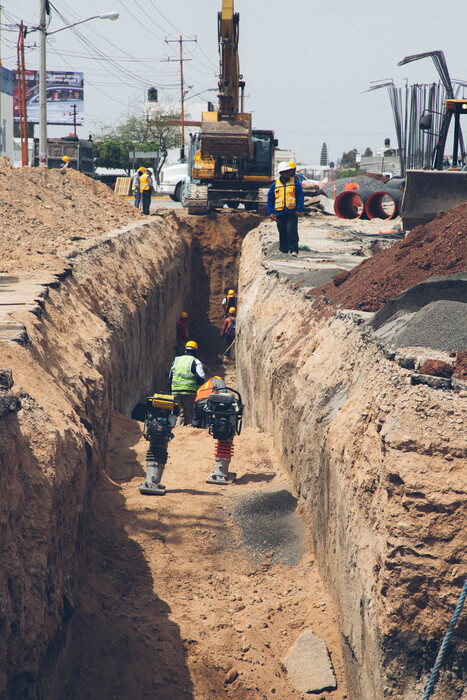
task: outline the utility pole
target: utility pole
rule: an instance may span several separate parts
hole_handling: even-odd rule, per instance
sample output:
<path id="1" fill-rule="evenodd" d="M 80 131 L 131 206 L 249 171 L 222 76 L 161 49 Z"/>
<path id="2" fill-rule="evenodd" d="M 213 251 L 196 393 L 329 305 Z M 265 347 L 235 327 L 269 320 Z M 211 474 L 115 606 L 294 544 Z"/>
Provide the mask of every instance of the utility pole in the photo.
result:
<path id="1" fill-rule="evenodd" d="M 183 42 L 193 42 L 197 43 L 197 38 L 184 40 L 180 34 L 179 40 L 171 40 L 165 39 L 165 43 L 174 43 L 178 41 L 180 46 L 180 59 L 168 58 L 167 61 L 179 61 L 180 63 L 181 98 L 181 141 L 180 158 L 182 162 L 186 162 L 185 155 L 185 141 L 184 128 L 185 124 L 184 115 L 184 100 L 185 94 L 184 90 L 183 69 L 183 60 L 192 60 L 190 59 L 183 59 Z"/>
<path id="2" fill-rule="evenodd" d="M 26 96 L 25 67 L 24 52 L 24 39 L 25 29 L 21 20 L 17 45 L 17 53 L 18 67 L 17 71 L 18 81 L 18 99 L 19 113 L 20 131 L 21 153 L 21 162 L 23 167 L 28 164 L 28 143 L 29 145 L 28 135 Z"/>
<path id="3" fill-rule="evenodd" d="M 47 166 L 47 114 L 46 91 L 46 11 L 49 11 L 48 4 L 48 0 L 40 0 L 40 21 L 39 25 L 40 37 L 40 59 L 39 82 L 39 166 Z"/>

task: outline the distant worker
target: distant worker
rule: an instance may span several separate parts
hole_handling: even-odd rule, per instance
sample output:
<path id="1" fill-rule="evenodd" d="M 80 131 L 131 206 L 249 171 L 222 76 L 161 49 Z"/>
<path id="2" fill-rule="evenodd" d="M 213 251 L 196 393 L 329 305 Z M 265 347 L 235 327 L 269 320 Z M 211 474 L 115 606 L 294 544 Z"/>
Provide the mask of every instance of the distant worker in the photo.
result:
<path id="1" fill-rule="evenodd" d="M 279 177 L 271 186 L 268 194 L 267 207 L 269 216 L 276 221 L 279 234 L 279 250 L 283 253 L 289 253 L 296 257 L 298 253 L 298 215 L 303 209 L 304 198 L 303 189 L 298 179 L 293 177 L 289 163 L 282 161 L 278 167 Z"/>
<path id="2" fill-rule="evenodd" d="M 190 339 L 189 335 L 188 326 L 188 315 L 186 312 L 182 312 L 178 321 L 176 325 L 176 351 L 178 355 L 182 353 L 186 343 Z"/>
<path id="3" fill-rule="evenodd" d="M 194 403 L 194 408 L 192 426 L 196 428 L 202 428 L 206 427 L 206 416 L 204 411 L 207 401 L 211 394 L 217 390 L 226 388 L 226 382 L 219 376 L 212 377 L 206 382 L 200 386 L 197 392 Z"/>
<path id="4" fill-rule="evenodd" d="M 62 163 L 60 167 L 60 170 L 64 171 L 70 168 L 70 158 L 66 155 L 62 157 Z"/>
<path id="5" fill-rule="evenodd" d="M 234 290 L 230 289 L 227 294 L 224 298 L 222 302 L 223 313 L 226 317 L 228 314 L 228 312 L 231 307 L 237 307 L 237 299 Z"/>
<path id="6" fill-rule="evenodd" d="M 230 307 L 228 311 L 227 317 L 225 318 L 222 330 L 221 335 L 225 340 L 226 348 L 224 355 L 228 359 L 230 359 L 232 347 L 235 341 L 236 329 L 236 311 L 235 307 Z"/>
<path id="7" fill-rule="evenodd" d="M 291 176 L 294 177 L 296 176 L 296 163 L 293 161 L 289 161 L 288 164 L 290 168 L 291 172 Z"/>
<path id="8" fill-rule="evenodd" d="M 138 209 L 140 208 L 141 201 L 140 180 L 141 176 L 147 171 L 142 165 L 136 172 L 133 176 L 132 185 L 135 198 L 134 206 Z"/>
<path id="9" fill-rule="evenodd" d="M 151 194 L 154 190 L 153 184 L 152 173 L 150 169 L 146 169 L 144 173 L 140 177 L 140 189 L 142 201 L 142 206 L 143 214 L 149 215 L 150 211 L 151 199 Z"/>
<path id="10" fill-rule="evenodd" d="M 198 347 L 196 341 L 188 341 L 185 346 L 185 354 L 175 357 L 169 375 L 169 380 L 171 387 L 171 392 L 180 405 L 180 411 L 177 425 L 188 425 L 192 423 L 193 417 L 193 406 L 198 387 L 206 381 L 204 370 L 202 364 L 196 357 Z"/>

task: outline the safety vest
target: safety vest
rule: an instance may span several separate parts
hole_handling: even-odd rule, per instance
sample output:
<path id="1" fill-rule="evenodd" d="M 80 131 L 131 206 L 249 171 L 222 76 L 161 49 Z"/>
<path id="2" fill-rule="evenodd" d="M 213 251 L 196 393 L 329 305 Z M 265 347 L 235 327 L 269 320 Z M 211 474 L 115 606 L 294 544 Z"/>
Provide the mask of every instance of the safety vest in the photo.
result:
<path id="1" fill-rule="evenodd" d="M 290 179 L 284 183 L 278 178 L 275 183 L 275 211 L 281 211 L 285 208 L 289 210 L 295 210 L 296 206 L 295 183 L 295 178 Z"/>
<path id="2" fill-rule="evenodd" d="M 172 393 L 181 393 L 185 392 L 192 393 L 196 393 L 198 386 L 195 375 L 193 374 L 191 369 L 194 359 L 193 355 L 184 355 L 176 357 L 172 366 L 172 372 L 171 389 Z"/>
<path id="3" fill-rule="evenodd" d="M 234 295 L 230 296 L 228 296 L 227 299 L 226 309 L 227 311 L 232 307 L 236 308 L 237 305 L 236 300 L 236 296 Z"/>
<path id="4" fill-rule="evenodd" d="M 143 173 L 140 177 L 140 191 L 143 192 L 144 190 L 148 190 L 150 189 L 148 181 L 148 177 L 149 177 L 147 173 Z"/>
<path id="5" fill-rule="evenodd" d="M 195 402 L 202 401 L 200 400 L 206 399 L 210 396 L 213 390 L 221 388 L 225 388 L 225 382 L 221 379 L 215 378 L 210 378 L 207 382 L 200 386 L 198 390 L 196 395 Z"/>

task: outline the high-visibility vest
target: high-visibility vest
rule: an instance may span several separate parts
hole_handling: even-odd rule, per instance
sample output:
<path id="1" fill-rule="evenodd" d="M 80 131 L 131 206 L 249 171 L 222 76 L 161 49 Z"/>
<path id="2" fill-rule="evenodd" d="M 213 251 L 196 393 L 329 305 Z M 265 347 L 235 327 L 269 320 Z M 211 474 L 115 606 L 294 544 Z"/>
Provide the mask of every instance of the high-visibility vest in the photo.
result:
<path id="1" fill-rule="evenodd" d="M 232 295 L 227 297 L 227 302 L 226 307 L 227 311 L 232 307 L 236 308 L 237 305 L 236 300 L 236 296 L 234 295 Z"/>
<path id="2" fill-rule="evenodd" d="M 225 388 L 225 382 L 221 379 L 216 378 L 218 377 L 213 377 L 203 384 L 199 388 L 196 395 L 195 402 L 201 401 L 201 400 L 206 399 L 211 395 L 212 391 L 221 388 Z"/>
<path id="3" fill-rule="evenodd" d="M 284 183 L 278 178 L 275 183 L 275 211 L 281 211 L 285 208 L 289 210 L 295 210 L 296 206 L 295 181 L 294 177 Z"/>
<path id="4" fill-rule="evenodd" d="M 175 358 L 172 367 L 172 372 L 171 389 L 172 393 L 181 393 L 185 392 L 192 393 L 196 393 L 198 386 L 196 378 L 191 369 L 194 359 L 193 355 L 183 355 Z"/>
<path id="5" fill-rule="evenodd" d="M 147 173 L 143 173 L 140 177 L 140 191 L 143 192 L 144 190 L 148 190 L 150 189 L 148 181 L 148 177 L 149 177 Z"/>

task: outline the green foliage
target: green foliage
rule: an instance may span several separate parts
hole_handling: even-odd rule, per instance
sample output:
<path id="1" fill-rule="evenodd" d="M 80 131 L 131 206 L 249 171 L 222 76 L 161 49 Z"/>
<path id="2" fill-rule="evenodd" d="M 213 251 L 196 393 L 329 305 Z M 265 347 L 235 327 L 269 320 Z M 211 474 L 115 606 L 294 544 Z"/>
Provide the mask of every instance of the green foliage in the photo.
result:
<path id="1" fill-rule="evenodd" d="M 343 167 L 350 167 L 355 166 L 356 161 L 357 149 L 355 148 L 348 152 L 344 152 L 341 158 L 340 166 Z"/>
<path id="2" fill-rule="evenodd" d="M 99 154 L 98 166 L 108 168 L 118 168 L 123 169 L 129 173 L 132 166 L 130 155 L 131 151 L 160 151 L 159 167 L 156 173 L 156 180 L 159 181 L 159 173 L 166 160 L 169 149 L 180 146 L 180 126 L 169 123 L 180 119 L 180 112 L 173 107 L 169 106 L 163 107 L 158 104 L 151 106 L 150 112 L 146 113 L 141 105 L 134 113 L 128 113 L 124 119 L 116 125 L 111 127 L 104 127 L 94 137 L 94 143 Z M 138 160 L 136 166 L 154 167 L 154 161 L 152 159 L 145 161 Z"/>
<path id="3" fill-rule="evenodd" d="M 362 175 L 362 171 L 358 170 L 349 169 L 347 170 L 340 171 L 339 178 L 345 178 L 354 177 Z"/>
<path id="4" fill-rule="evenodd" d="M 371 157 L 373 156 L 373 152 L 371 148 L 369 147 L 367 147 L 364 152 L 363 155 L 363 157 Z"/>

